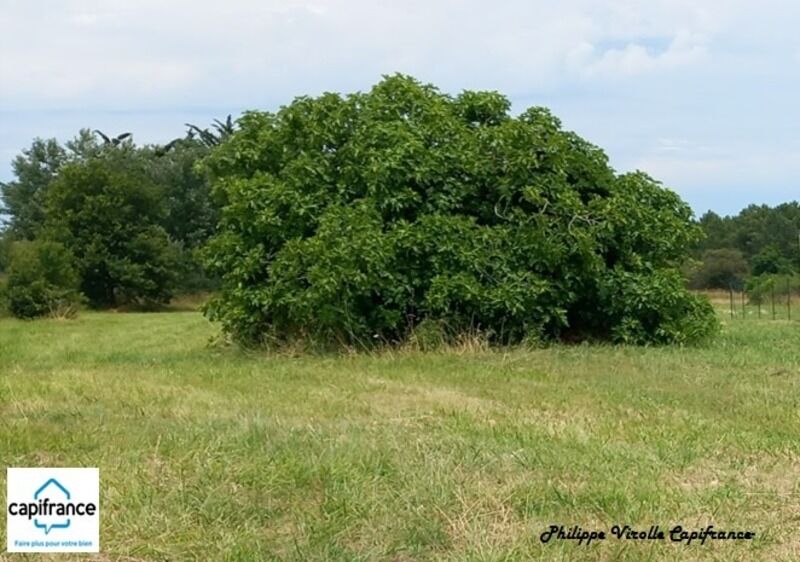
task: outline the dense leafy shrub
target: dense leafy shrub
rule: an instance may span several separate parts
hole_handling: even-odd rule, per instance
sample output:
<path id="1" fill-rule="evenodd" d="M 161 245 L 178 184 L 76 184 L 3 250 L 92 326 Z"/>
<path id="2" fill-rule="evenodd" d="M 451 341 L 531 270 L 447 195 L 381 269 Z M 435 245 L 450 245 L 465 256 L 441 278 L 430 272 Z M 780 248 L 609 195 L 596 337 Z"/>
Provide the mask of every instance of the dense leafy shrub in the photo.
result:
<path id="1" fill-rule="evenodd" d="M 699 233 L 686 203 L 643 173 L 616 175 L 601 150 L 562 128 L 546 109 L 532 108 L 512 118 L 508 100 L 495 92 L 465 92 L 453 98 L 404 76 L 387 77 L 368 93 L 299 98 L 276 113 L 248 112 L 239 121 L 240 129 L 213 151 L 204 164 L 215 179 L 215 193 L 224 205 L 219 231 L 206 250 L 207 265 L 222 278 L 223 288 L 206 312 L 241 342 L 307 337 L 346 344 L 403 340 L 426 319 L 446 328 L 448 335 L 477 330 L 498 342 L 518 342 L 528 338 L 600 338 L 639 343 L 689 342 L 713 334 L 716 324 L 709 304 L 686 292 L 677 271 Z"/>
<path id="2" fill-rule="evenodd" d="M 78 291 L 79 279 L 75 269 L 72 255 L 59 243 L 48 241 L 23 241 L 12 244 L 10 263 L 7 272 L 7 278 L 3 289 L 4 299 L 10 312 L 15 316 L 22 318 L 32 318 L 46 315 L 69 316 L 75 313 L 82 297 Z"/>
<path id="3" fill-rule="evenodd" d="M 688 343 L 705 338 L 716 330 L 716 320 L 712 306 L 707 299 L 693 297 L 687 298 L 684 288 L 684 279 L 677 271 L 666 269 L 634 272 L 617 269 L 607 278 L 601 293 L 601 308 L 609 315 L 606 321 L 611 328 L 611 334 L 614 340 L 632 344 L 659 343 Z"/>

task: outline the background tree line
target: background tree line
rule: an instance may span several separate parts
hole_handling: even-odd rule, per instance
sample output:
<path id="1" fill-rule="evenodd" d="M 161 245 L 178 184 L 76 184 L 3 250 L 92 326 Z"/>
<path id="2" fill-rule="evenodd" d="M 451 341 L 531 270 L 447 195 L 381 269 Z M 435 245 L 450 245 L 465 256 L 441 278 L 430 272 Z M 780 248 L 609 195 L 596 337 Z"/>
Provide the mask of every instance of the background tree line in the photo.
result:
<path id="1" fill-rule="evenodd" d="M 12 163 L 15 180 L 0 185 L 4 226 L 0 239 L 0 270 L 5 270 L 5 300 L 12 313 L 25 318 L 51 313 L 68 313 L 84 301 L 92 307 L 140 306 L 151 307 L 166 303 L 177 293 L 209 290 L 215 286 L 214 280 L 205 274 L 197 252 L 214 232 L 220 209 L 211 196 L 209 181 L 195 165 L 234 128 L 229 117 L 226 123 L 219 122 L 210 130 L 190 125 L 186 135 L 163 146 L 135 144 L 129 132 L 111 137 L 100 131 L 81 130 L 75 138 L 62 145 L 54 139 L 36 139 Z"/>
<path id="2" fill-rule="evenodd" d="M 738 215 L 722 217 L 710 211 L 704 214 L 698 221 L 705 235 L 693 252 L 695 260 L 687 268 L 690 287 L 700 289 L 746 289 L 755 294 L 774 287 L 781 291 L 798 285 L 797 274 L 800 269 L 800 203 L 795 201 L 772 207 L 765 205 L 751 205 L 741 211 Z"/>

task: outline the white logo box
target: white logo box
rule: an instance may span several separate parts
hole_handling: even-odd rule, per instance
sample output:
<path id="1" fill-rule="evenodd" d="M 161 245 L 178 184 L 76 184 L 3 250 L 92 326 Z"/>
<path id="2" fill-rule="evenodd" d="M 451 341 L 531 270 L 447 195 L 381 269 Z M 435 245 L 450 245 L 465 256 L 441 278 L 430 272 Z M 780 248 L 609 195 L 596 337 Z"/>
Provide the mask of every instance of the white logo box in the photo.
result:
<path id="1" fill-rule="evenodd" d="M 7 468 L 7 501 L 6 508 L 7 530 L 7 551 L 44 553 L 63 552 L 99 552 L 99 527 L 100 515 L 99 492 L 99 468 L 44 468 Z"/>

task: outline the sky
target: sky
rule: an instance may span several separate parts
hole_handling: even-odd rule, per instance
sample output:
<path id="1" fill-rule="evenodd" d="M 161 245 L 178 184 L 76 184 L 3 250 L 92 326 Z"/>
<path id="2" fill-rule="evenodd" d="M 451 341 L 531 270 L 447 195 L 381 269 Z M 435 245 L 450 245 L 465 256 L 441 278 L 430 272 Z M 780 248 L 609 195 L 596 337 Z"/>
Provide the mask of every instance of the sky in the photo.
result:
<path id="1" fill-rule="evenodd" d="M 800 198 L 800 4 L 795 0 L 559 0 L 494 1 L 406 0 L 391 3 L 379 0 L 57 0 L 0 0 L 0 182 L 12 179 L 11 160 L 36 137 L 69 139 L 83 126 L 114 134 L 131 131 L 138 143 L 164 142 L 183 135 L 186 122 L 201 124 L 249 109 L 274 110 L 299 95 L 366 90 L 384 75 L 401 71 L 455 95 L 464 89 L 499 90 L 512 100 L 514 113 L 533 105 L 550 107 L 565 126 L 606 150 L 616 171 L 644 170 L 688 201 L 698 215 L 708 210 L 731 215 L 750 204 L 775 204 Z"/>

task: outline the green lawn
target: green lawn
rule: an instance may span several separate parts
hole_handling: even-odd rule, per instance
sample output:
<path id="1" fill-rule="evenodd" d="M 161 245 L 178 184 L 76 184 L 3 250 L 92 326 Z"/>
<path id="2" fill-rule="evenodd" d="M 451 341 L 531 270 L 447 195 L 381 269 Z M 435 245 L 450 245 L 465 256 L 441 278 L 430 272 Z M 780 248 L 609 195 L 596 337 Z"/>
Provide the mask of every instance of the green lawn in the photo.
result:
<path id="1" fill-rule="evenodd" d="M 538 350 L 430 354 L 399 352 L 372 355 L 291 357 L 249 354 L 209 343 L 217 331 L 196 312 L 152 314 L 84 313 L 77 321 L 0 321 L 0 455 L 7 466 L 100 466 L 103 560 L 676 560 L 797 560 L 800 550 L 800 323 L 741 320 L 727 323 L 717 343 L 701 349 L 559 346 Z M 699 527 L 711 523 L 722 529 L 756 531 L 756 540 L 702 545 L 610 539 L 584 547 L 568 541 L 541 544 L 537 537 L 551 524 L 606 529 L 615 524 Z"/>

